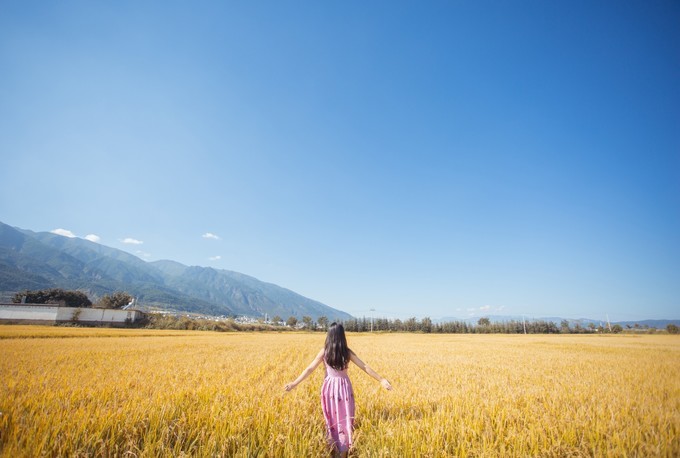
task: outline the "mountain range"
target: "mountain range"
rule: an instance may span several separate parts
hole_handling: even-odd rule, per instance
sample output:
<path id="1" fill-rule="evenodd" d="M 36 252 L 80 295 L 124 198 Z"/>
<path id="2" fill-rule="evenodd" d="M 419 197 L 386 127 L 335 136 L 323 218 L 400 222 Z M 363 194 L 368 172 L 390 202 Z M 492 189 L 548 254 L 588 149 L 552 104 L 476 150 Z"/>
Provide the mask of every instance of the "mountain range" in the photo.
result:
<path id="1" fill-rule="evenodd" d="M 206 267 L 188 266 L 169 260 L 147 262 L 126 252 L 79 238 L 66 237 L 47 232 L 34 232 L 0 223 L 0 299 L 5 300 L 18 291 L 52 288 L 82 290 L 93 300 L 116 291 L 125 291 L 137 298 L 137 309 L 159 309 L 199 313 L 211 315 L 278 316 L 284 318 L 309 316 L 315 319 L 323 315 L 330 319 L 349 319 L 351 315 L 276 285 L 240 273 Z"/>

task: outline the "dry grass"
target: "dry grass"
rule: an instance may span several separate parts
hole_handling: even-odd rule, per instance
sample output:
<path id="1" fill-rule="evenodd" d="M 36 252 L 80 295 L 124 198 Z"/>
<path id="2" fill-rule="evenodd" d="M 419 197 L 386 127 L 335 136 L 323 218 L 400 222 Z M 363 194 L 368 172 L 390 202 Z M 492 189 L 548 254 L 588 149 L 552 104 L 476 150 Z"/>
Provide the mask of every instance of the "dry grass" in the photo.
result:
<path id="1" fill-rule="evenodd" d="M 284 396 L 282 387 L 306 366 L 323 343 L 324 335 L 292 333 L 228 334 L 221 333 L 0 326 L 0 456 L 28 456 L 326 456 L 319 392 L 323 374 L 321 368 L 294 391 Z M 475 335 L 349 334 L 350 346 L 369 364 L 391 380 L 396 389 L 389 393 L 355 367 L 350 369 L 358 402 L 354 456 L 680 456 L 680 339 L 676 336 L 522 336 Z"/>

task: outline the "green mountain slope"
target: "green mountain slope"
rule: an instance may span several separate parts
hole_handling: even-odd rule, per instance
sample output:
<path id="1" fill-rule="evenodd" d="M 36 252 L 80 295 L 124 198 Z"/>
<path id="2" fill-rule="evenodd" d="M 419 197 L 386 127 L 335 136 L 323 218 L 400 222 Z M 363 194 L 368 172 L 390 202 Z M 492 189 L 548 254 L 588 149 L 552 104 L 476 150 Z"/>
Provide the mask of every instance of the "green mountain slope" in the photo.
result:
<path id="1" fill-rule="evenodd" d="M 240 314 L 249 314 L 254 310 L 256 315 L 262 315 L 266 313 L 271 316 L 278 315 L 282 317 L 307 315 L 316 317 L 324 315 L 330 318 L 350 318 L 347 314 L 335 310 L 331 310 L 325 305 L 273 284 L 266 283 L 246 275 L 231 271 L 200 267 L 187 267 L 177 263 L 170 263 L 165 260 L 154 264 L 167 275 L 166 282 L 178 290 L 195 297 L 226 304 Z"/>
<path id="2" fill-rule="evenodd" d="M 126 252 L 81 239 L 64 237 L 49 233 L 37 233 L 0 223 L 0 290 L 5 298 L 20 290 L 56 287 L 83 290 L 94 300 L 103 295 L 118 290 L 124 290 L 135 296 L 141 307 L 153 307 L 214 315 L 280 316 L 284 318 L 292 315 L 299 318 L 306 315 L 316 318 L 326 316 L 331 319 L 348 319 L 350 315 L 280 287 L 240 273 L 203 267 L 189 267 L 173 261 L 146 262 Z"/>

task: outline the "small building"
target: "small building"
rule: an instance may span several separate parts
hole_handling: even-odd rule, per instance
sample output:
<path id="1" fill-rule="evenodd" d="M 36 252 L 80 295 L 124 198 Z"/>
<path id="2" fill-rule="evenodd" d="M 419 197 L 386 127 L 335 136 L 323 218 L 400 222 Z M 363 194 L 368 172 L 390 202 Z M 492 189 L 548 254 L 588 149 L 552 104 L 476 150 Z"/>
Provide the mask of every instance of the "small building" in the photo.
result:
<path id="1" fill-rule="evenodd" d="M 128 310 L 110 309 L 66 307 L 55 304 L 0 303 L 0 323 L 43 324 L 53 325 L 63 323 L 72 323 L 93 326 L 105 326 L 122 327 L 135 325 L 141 322 L 145 314 L 138 310 Z"/>

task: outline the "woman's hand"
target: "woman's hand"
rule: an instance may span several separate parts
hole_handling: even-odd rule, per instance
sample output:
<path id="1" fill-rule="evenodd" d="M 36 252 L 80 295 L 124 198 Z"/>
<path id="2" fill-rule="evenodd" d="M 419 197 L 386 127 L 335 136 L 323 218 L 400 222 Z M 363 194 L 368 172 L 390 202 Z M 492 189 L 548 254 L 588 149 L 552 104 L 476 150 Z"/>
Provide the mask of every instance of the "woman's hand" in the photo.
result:
<path id="1" fill-rule="evenodd" d="M 390 383 L 387 379 L 383 378 L 382 378 L 380 382 L 383 387 L 387 390 L 392 390 L 392 387 Z"/>
<path id="2" fill-rule="evenodd" d="M 304 371 L 294 381 L 289 383 L 284 386 L 286 392 L 290 391 L 296 387 L 300 383 L 306 379 L 321 363 L 323 361 L 324 349 L 322 348 L 314 359 Z"/>

